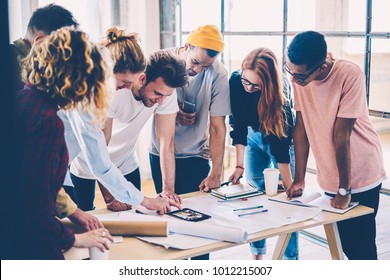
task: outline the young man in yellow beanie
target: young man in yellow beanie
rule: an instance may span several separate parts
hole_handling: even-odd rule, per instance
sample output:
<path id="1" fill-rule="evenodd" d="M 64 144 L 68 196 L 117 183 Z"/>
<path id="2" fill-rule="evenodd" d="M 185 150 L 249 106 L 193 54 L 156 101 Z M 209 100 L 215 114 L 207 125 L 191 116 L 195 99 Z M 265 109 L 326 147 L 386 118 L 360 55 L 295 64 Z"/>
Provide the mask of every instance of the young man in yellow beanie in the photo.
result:
<path id="1" fill-rule="evenodd" d="M 201 190 L 208 190 L 221 184 L 222 167 L 224 152 L 226 130 L 225 117 L 231 114 L 228 77 L 227 71 L 217 57 L 223 51 L 224 43 L 219 29 L 213 25 L 205 25 L 197 28 L 191 32 L 184 46 L 169 50 L 186 61 L 187 72 L 189 77 L 188 86 L 176 88 L 180 110 L 176 118 L 175 137 L 175 155 L 176 171 L 175 186 L 168 186 L 164 183 L 166 178 L 162 178 L 161 172 L 160 161 L 160 151 L 155 128 L 153 131 L 152 144 L 150 150 L 150 159 L 153 179 L 158 193 L 164 196 L 169 195 L 173 192 L 177 194 L 181 194 Z M 212 169 L 209 161 L 212 157 Z M 155 127 L 155 119 L 152 126 Z"/>

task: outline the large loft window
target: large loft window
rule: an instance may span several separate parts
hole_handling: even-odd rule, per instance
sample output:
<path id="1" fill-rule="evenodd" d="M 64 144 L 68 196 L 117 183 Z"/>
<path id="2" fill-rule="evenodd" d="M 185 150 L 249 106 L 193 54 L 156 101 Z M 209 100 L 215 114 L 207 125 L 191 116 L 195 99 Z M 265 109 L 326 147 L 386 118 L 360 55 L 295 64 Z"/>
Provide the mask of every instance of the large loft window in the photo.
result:
<path id="1" fill-rule="evenodd" d="M 280 66 L 285 60 L 285 48 L 296 33 L 307 30 L 314 30 L 324 33 L 327 38 L 329 51 L 337 58 L 342 58 L 350 60 L 356 63 L 366 75 L 367 93 L 367 101 L 373 123 L 381 137 L 385 156 L 385 167 L 390 175 L 390 156 L 386 156 L 390 153 L 390 27 L 390 18 L 386 12 L 386 0 L 328 0 L 324 1 L 302 0 L 277 0 L 273 1 L 263 0 L 160 0 L 162 4 L 176 6 L 176 9 L 171 9 L 175 14 L 162 14 L 163 17 L 176 19 L 176 30 L 171 30 L 170 36 L 176 36 L 176 42 L 184 43 L 190 31 L 200 25 L 209 24 L 215 24 L 221 29 L 226 46 L 221 58 L 230 73 L 239 68 L 242 60 L 249 51 L 258 47 L 268 47 L 275 52 L 279 60 Z M 309 161 L 309 170 L 315 170 L 315 163 Z M 390 189 L 390 179 L 383 184 Z M 163 33 L 166 28 L 163 24 L 161 28 Z M 172 47 L 166 44 L 161 47 Z"/>

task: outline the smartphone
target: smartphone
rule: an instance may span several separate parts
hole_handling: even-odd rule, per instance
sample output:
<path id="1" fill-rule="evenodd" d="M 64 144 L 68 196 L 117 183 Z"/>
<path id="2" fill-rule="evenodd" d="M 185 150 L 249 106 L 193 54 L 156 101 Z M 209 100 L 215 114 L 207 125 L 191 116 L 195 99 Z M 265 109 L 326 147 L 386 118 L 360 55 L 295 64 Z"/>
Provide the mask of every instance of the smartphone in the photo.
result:
<path id="1" fill-rule="evenodd" d="M 211 218 L 211 216 L 205 214 L 189 208 L 182 208 L 184 209 L 172 211 L 167 213 L 167 215 L 184 220 L 192 222 L 196 222 L 204 220 Z"/>
<path id="2" fill-rule="evenodd" d="M 182 108 L 181 108 L 183 112 L 188 113 L 194 113 L 195 111 L 195 104 L 188 101 L 184 101 L 182 104 Z"/>

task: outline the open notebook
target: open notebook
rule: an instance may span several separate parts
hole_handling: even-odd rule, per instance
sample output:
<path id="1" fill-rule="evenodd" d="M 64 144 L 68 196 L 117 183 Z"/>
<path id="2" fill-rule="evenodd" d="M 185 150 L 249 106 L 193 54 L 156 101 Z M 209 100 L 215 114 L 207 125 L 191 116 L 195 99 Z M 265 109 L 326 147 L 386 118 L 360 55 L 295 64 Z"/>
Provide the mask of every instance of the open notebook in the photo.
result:
<path id="1" fill-rule="evenodd" d="M 317 207 L 325 211 L 342 214 L 348 211 L 357 206 L 360 202 L 351 202 L 346 209 L 338 209 L 331 206 L 330 202 L 332 198 L 326 195 L 319 192 L 312 193 L 304 193 L 301 197 L 297 197 L 290 200 L 287 199 L 287 195 L 284 193 L 279 194 L 269 199 L 271 201 L 290 204 L 300 206 L 313 207 Z"/>

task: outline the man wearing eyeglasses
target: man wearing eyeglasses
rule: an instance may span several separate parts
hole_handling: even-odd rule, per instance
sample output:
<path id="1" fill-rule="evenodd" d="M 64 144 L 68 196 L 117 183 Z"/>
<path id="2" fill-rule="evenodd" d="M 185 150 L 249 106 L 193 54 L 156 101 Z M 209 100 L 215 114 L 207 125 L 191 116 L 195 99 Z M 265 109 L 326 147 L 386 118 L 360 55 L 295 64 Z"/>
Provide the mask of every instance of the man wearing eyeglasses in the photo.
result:
<path id="1" fill-rule="evenodd" d="M 361 204 L 374 209 L 374 213 L 337 223 L 344 252 L 349 259 L 377 259 L 377 255 L 375 239 L 376 235 L 375 217 L 378 209 L 379 199 L 379 193 L 382 183 L 386 178 L 380 141 L 369 118 L 366 97 L 365 76 L 358 66 L 351 62 L 340 59 L 335 60 L 327 57 L 327 45 L 323 35 L 313 31 L 308 31 L 296 35 L 287 49 L 288 57 L 284 68 L 292 77 L 297 115 L 296 125 L 294 131 L 294 139 L 296 162 L 295 178 L 291 188 L 287 189 L 287 194 L 290 198 L 302 195 L 305 187 L 304 181 L 309 149 L 310 147 L 316 160 L 317 170 L 317 181 L 326 194 L 332 197 L 331 205 L 336 208 L 345 209 L 351 201 L 357 201 Z"/>

